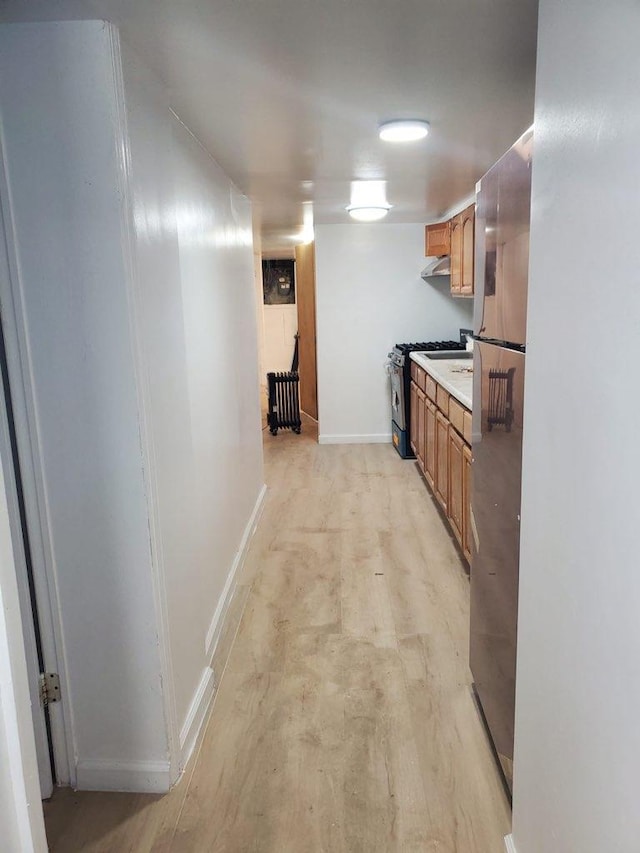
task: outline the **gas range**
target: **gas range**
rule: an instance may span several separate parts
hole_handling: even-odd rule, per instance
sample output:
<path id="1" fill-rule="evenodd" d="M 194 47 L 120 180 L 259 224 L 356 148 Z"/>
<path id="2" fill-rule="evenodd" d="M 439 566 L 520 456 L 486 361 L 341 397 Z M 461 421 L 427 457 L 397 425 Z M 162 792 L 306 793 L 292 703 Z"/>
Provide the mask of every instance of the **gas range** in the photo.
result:
<path id="1" fill-rule="evenodd" d="M 411 364 L 409 356 L 411 352 L 433 352 L 437 351 L 458 352 L 466 349 L 466 336 L 471 334 L 471 330 L 461 329 L 459 340 L 404 343 L 396 344 L 389 354 L 389 371 L 391 382 L 392 430 L 393 443 L 400 455 L 404 458 L 414 458 L 411 450 L 409 429 L 410 425 L 410 406 Z"/>
<path id="2" fill-rule="evenodd" d="M 465 345 L 459 341 L 450 340 L 448 341 L 422 342 L 416 343 L 404 343 L 396 344 L 393 349 L 389 354 L 390 360 L 395 364 L 400 367 L 404 366 L 409 361 L 408 357 L 411 352 L 454 351 L 460 351 L 465 349 Z"/>

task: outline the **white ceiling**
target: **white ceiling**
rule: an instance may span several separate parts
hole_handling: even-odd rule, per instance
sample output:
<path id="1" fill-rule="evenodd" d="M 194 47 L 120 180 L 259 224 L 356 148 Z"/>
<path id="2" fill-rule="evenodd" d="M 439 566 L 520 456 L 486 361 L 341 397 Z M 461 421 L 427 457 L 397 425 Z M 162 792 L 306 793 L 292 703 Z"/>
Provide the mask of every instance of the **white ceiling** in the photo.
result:
<path id="1" fill-rule="evenodd" d="M 3 0 L 0 9 L 1 20 L 33 20 L 98 17 L 117 23 L 124 37 L 169 86 L 174 109 L 242 190 L 254 201 L 266 248 L 291 245 L 290 236 L 302 230 L 303 201 L 312 201 L 316 223 L 345 222 L 352 179 L 386 179 L 388 200 L 394 206 L 386 222 L 431 221 L 472 192 L 479 177 L 533 120 L 537 0 Z M 377 140 L 378 121 L 398 117 L 427 118 L 432 130 L 426 141 L 395 146 Z"/>

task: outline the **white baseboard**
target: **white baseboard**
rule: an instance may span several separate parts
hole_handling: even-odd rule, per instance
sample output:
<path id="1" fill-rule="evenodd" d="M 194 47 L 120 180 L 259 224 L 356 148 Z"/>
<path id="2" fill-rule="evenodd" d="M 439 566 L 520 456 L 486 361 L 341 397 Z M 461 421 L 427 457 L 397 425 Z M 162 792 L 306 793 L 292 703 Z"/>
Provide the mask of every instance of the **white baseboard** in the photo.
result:
<path id="1" fill-rule="evenodd" d="M 319 434 L 318 441 L 319 444 L 356 444 L 389 443 L 392 441 L 392 433 L 385 433 L 383 434 L 347 434 L 343 435 L 339 434 Z"/>
<path id="2" fill-rule="evenodd" d="M 249 519 L 246 525 L 235 557 L 208 629 L 205 640 L 205 655 L 209 664 L 205 669 L 193 697 L 179 736 L 181 759 L 181 767 L 185 767 L 198 741 L 217 687 L 217 680 L 210 664 L 213 658 L 225 625 L 225 621 L 237 584 L 237 577 L 247 555 L 249 544 L 258 524 L 264 507 L 267 487 L 263 484 Z"/>
<path id="3" fill-rule="evenodd" d="M 195 747 L 216 688 L 214 673 L 209 666 L 204 671 L 191 703 L 184 723 L 180 732 L 179 741 L 180 745 L 182 768 L 184 768 Z"/>
<path id="4" fill-rule="evenodd" d="M 246 526 L 238 549 L 221 595 L 210 623 L 205 640 L 205 653 L 207 661 L 211 661 L 224 624 L 224 619 L 235 589 L 237 575 L 246 558 L 249 544 L 262 514 L 266 495 L 267 487 L 263 485 L 255 504 L 252 513 Z"/>
<path id="5" fill-rule="evenodd" d="M 506 853 L 517 853 L 517 851 L 513 840 L 513 836 L 510 834 L 504 838 L 505 848 Z"/>
<path id="6" fill-rule="evenodd" d="M 76 768 L 76 790 L 153 793 L 167 793 L 171 787 L 170 761 L 90 760 L 78 760 Z"/>

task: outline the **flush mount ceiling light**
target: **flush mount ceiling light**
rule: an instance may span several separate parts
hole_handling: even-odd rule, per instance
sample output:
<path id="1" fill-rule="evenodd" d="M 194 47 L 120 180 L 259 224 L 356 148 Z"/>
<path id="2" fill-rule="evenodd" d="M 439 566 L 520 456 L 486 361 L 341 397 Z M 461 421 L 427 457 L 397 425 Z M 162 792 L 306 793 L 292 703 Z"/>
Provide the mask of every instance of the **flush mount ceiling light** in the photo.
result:
<path id="1" fill-rule="evenodd" d="M 351 197 L 350 204 L 346 209 L 352 218 L 364 222 L 371 222 L 379 220 L 385 217 L 392 206 L 387 202 L 386 193 L 386 180 L 358 180 L 351 182 Z"/>
<path id="2" fill-rule="evenodd" d="M 379 125 L 379 138 L 385 141 L 398 142 L 416 141 L 427 137 L 429 130 L 429 123 L 424 120 L 409 119 L 405 120 L 396 120 L 384 122 Z"/>
<path id="3" fill-rule="evenodd" d="M 391 205 L 369 206 L 361 206 L 349 205 L 346 209 L 351 217 L 359 221 L 368 222 L 378 221 L 386 216 L 391 208 Z"/>

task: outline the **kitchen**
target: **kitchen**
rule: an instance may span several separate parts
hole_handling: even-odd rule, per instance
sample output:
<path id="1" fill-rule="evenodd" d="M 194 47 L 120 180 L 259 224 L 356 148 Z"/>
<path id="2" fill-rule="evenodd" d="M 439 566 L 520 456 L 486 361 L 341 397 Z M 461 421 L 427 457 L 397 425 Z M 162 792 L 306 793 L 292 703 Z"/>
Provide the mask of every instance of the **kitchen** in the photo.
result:
<path id="1" fill-rule="evenodd" d="M 515 701 L 519 539 L 525 347 L 533 132 L 530 128 L 477 184 L 477 202 L 450 220 L 425 227 L 425 254 L 432 259 L 421 275 L 427 283 L 436 275 L 447 275 L 453 295 L 475 295 L 474 329 L 460 329 L 460 340 L 396 345 L 390 356 L 393 444 L 402 458 L 416 458 L 416 464 L 441 509 L 470 572 L 471 588 L 470 668 L 474 676 L 473 689 L 508 792 L 512 792 Z"/>
<path id="2" fill-rule="evenodd" d="M 627 106 L 634 96 L 628 65 L 634 55 L 632 36 L 638 22 L 635 11 L 617 3 L 616 15 L 570 2 L 559 8 L 541 3 L 536 104 L 536 148 L 533 185 L 523 464 L 519 659 L 514 780 L 514 837 L 509 843 L 520 852 L 633 850 L 637 840 L 632 793 L 636 761 L 634 669 L 636 580 L 633 572 L 637 451 L 622 429 L 633 406 L 625 373 L 607 370 L 593 344 L 594 329 L 615 351 L 620 364 L 634 361 L 635 335 L 619 335 L 623 317 L 635 327 L 638 316 L 637 289 L 631 287 L 637 266 L 632 190 L 637 173 L 634 125 Z M 451 297 L 421 282 L 416 234 L 422 227 L 411 223 L 353 227 L 351 241 L 338 230 L 347 226 L 319 223 L 317 229 L 319 313 L 337 322 L 333 341 L 327 325 L 319 324 L 319 348 L 330 355 L 331 368 L 323 384 L 320 360 L 320 434 L 328 445 L 333 439 L 388 441 L 390 424 L 362 417 L 369 403 L 382 403 L 388 416 L 388 395 L 377 395 L 385 386 L 383 358 L 395 341 L 446 340 L 472 323 L 449 320 L 424 329 L 425 315 L 416 317 L 400 293 L 382 293 L 398 273 L 398 265 L 388 261 L 382 283 L 367 288 L 375 280 L 362 258 L 386 239 L 397 245 L 404 233 L 411 234 L 413 272 L 406 280 L 406 289 L 448 310 Z M 604 238 L 613 255 L 607 287 L 586 249 Z M 383 322 L 400 302 L 406 317 L 390 340 L 377 340 Z M 357 284 L 357 297 L 350 303 L 335 271 L 345 269 Z M 353 371 L 357 378 L 375 376 L 376 390 L 354 389 Z M 362 242 L 363 253 L 349 266 L 350 243 Z M 490 161 L 518 136 L 514 129 Z M 570 328 L 574 334 L 571 345 L 558 351 Z M 456 187 L 457 199 L 469 192 L 469 185 Z M 572 62 L 567 62 L 566 44 L 573 44 Z M 605 134 L 599 115 L 610 122 Z M 372 369 L 361 370 L 363 356 Z M 327 415 L 323 425 L 322 394 Z"/>

